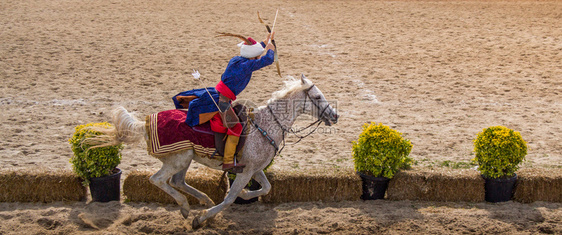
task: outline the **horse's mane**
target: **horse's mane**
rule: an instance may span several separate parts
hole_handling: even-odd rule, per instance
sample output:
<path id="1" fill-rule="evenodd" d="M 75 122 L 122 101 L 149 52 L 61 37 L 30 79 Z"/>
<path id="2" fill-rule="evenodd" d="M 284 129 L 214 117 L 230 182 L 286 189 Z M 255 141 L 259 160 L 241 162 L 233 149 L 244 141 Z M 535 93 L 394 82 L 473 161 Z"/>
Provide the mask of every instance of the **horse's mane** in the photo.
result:
<path id="1" fill-rule="evenodd" d="M 284 87 L 280 90 L 273 93 L 272 96 L 267 103 L 271 103 L 279 99 L 282 99 L 295 92 L 301 91 L 309 88 L 313 85 L 310 81 L 305 79 L 306 83 L 302 84 L 304 83 L 300 79 L 296 79 L 292 76 L 288 76 L 288 80 L 284 81 Z"/>

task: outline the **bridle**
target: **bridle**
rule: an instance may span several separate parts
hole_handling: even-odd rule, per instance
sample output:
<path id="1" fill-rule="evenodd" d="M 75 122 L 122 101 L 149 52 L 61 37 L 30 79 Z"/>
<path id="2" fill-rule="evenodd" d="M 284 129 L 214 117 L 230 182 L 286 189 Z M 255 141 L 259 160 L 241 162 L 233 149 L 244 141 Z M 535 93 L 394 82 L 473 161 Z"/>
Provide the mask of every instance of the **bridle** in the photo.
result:
<path id="1" fill-rule="evenodd" d="M 316 100 L 311 97 L 310 96 L 309 91 L 313 88 L 315 87 L 314 83 L 311 87 L 306 90 L 305 94 L 306 94 L 303 106 L 303 113 L 304 113 L 306 106 L 307 99 L 308 97 L 311 101 L 313 105 L 314 104 L 317 108 L 319 110 L 321 109 L 320 105 L 316 102 L 313 102 Z M 321 118 L 324 114 L 326 110 L 329 106 L 329 104 L 327 104 L 322 110 L 322 112 L 317 116 L 319 117 L 317 121 L 317 122 L 321 122 Z M 305 128 L 306 129 L 309 127 Z"/>
<path id="2" fill-rule="evenodd" d="M 282 131 L 282 141 L 283 145 L 280 150 L 279 147 L 273 139 L 269 135 L 266 131 L 261 128 L 254 122 L 252 122 L 253 124 L 258 130 L 269 142 L 275 149 L 275 153 L 274 157 L 280 154 L 286 145 L 285 138 L 285 133 L 292 133 L 300 139 L 292 144 L 297 144 L 303 139 L 309 136 L 317 130 L 322 121 L 321 117 L 322 117 L 329 106 L 328 103 L 322 110 L 322 112 L 318 116 L 318 120 L 310 124 L 306 127 L 298 131 L 293 130 L 292 128 L 288 129 L 283 126 L 269 105 L 266 106 L 273 117 L 275 121 Z M 305 91 L 306 97 L 305 95 L 305 100 L 303 104 L 303 114 L 306 107 L 307 98 L 320 110 L 321 108 L 319 104 L 310 96 L 309 91 L 316 86 L 314 84 Z M 302 136 L 297 134 L 315 125 L 316 125 L 314 129 L 305 135 Z"/>

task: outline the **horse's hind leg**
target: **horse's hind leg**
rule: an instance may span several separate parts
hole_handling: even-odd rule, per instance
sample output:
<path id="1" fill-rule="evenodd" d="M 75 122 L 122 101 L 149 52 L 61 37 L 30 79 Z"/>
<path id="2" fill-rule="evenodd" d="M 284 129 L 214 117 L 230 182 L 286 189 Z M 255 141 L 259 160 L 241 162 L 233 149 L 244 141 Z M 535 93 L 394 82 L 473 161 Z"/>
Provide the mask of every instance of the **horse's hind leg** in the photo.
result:
<path id="1" fill-rule="evenodd" d="M 193 153 L 186 152 L 181 154 L 175 154 L 167 157 L 159 158 L 163 163 L 162 168 L 156 173 L 150 177 L 150 182 L 158 187 L 174 198 L 178 204 L 181 208 L 181 213 L 185 219 L 189 214 L 190 208 L 189 204 L 186 198 L 183 194 L 179 192 L 167 183 L 170 178 L 177 173 L 188 167 L 192 159 Z"/>
<path id="2" fill-rule="evenodd" d="M 186 185 L 185 179 L 186 173 L 189 166 L 179 172 L 173 175 L 172 179 L 170 180 L 170 184 L 174 187 L 175 187 L 184 192 L 195 197 L 199 200 L 202 205 L 210 206 L 214 206 L 215 204 L 212 199 L 209 198 L 208 195 L 198 190 L 187 184 Z"/>

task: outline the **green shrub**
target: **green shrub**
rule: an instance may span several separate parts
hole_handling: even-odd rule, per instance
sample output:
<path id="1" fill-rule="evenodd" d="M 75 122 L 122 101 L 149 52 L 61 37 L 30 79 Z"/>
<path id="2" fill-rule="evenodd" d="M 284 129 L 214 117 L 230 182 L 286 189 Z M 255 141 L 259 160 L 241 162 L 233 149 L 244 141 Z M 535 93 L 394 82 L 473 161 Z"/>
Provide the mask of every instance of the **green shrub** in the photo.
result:
<path id="1" fill-rule="evenodd" d="M 492 126 L 479 133 L 474 141 L 474 146 L 475 158 L 471 160 L 479 165 L 478 169 L 484 177 L 493 178 L 512 177 L 518 169 L 520 164 L 527 153 L 527 147 L 526 143 L 522 138 L 519 132 L 514 131 L 508 128 L 501 126 Z"/>
<path id="2" fill-rule="evenodd" d="M 386 126 L 381 123 L 377 124 L 372 122 L 369 124 L 364 124 L 362 128 L 363 130 L 358 140 L 353 142 L 352 152 L 356 171 L 376 177 L 380 177 L 393 178 L 394 174 L 401 169 L 409 169 L 413 161 L 409 156 L 412 146 L 409 140 L 402 138 L 401 133 Z"/>
<path id="3" fill-rule="evenodd" d="M 103 123 L 90 123 L 86 125 L 80 125 L 75 128 L 75 133 L 69 140 L 72 150 L 74 154 L 70 161 L 72 163 L 74 171 L 84 180 L 82 185 L 86 186 L 89 185 L 91 178 L 111 175 L 113 171 L 121 161 L 121 155 L 120 151 L 123 147 L 121 144 L 117 145 L 101 147 L 89 148 L 93 146 L 84 140 L 100 135 L 102 133 L 89 129 L 90 127 L 103 128 L 109 128 L 113 126 L 105 122 Z"/>

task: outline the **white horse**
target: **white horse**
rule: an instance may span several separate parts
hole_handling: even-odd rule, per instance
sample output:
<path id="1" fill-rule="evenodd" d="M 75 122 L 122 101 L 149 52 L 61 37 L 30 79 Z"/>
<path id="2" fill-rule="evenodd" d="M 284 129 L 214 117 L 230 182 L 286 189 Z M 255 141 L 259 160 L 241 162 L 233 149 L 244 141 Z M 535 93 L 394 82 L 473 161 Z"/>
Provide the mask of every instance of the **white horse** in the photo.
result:
<path id="1" fill-rule="evenodd" d="M 190 209 L 188 202 L 185 196 L 176 190 L 177 189 L 195 197 L 204 205 L 211 205 L 212 207 L 203 211 L 195 217 L 192 223 L 193 230 L 199 228 L 204 221 L 212 217 L 232 204 L 238 196 L 246 200 L 266 194 L 270 191 L 271 185 L 264 174 L 263 170 L 273 159 L 277 152 L 279 145 L 289 132 L 297 117 L 302 114 L 311 114 L 327 125 L 331 125 L 337 123 L 338 116 L 335 109 L 331 107 L 320 90 L 309 80 L 302 75 L 300 80 L 287 81 L 283 89 L 274 93 L 272 97 L 265 106 L 260 107 L 255 110 L 255 120 L 252 125 L 240 158 L 241 163 L 247 164 L 243 172 L 238 174 L 223 202 L 217 205 L 204 193 L 185 183 L 186 172 L 193 160 L 214 169 L 221 170 L 221 161 L 199 156 L 192 150 L 182 152 L 159 158 L 163 163 L 162 169 L 150 177 L 150 182 L 157 186 L 173 197 L 180 206 L 180 211 L 184 218 L 188 217 Z M 113 112 L 113 123 L 115 127 L 113 133 L 109 133 L 114 143 L 131 142 L 136 140 L 134 136 L 144 135 L 146 141 L 145 122 L 138 120 L 123 107 L 118 107 Z M 263 188 L 255 191 L 250 191 L 244 188 L 253 177 Z M 283 108 L 274 108 L 279 106 L 280 104 Z"/>

